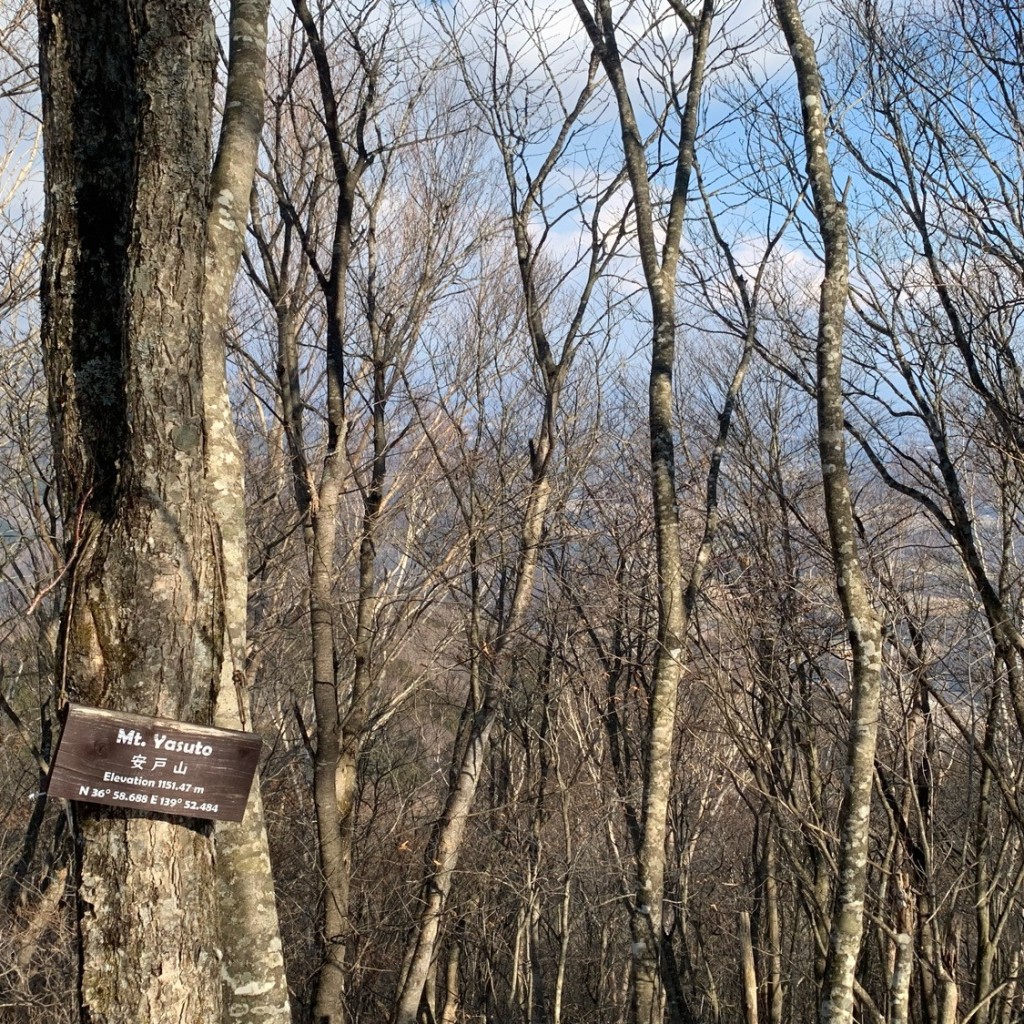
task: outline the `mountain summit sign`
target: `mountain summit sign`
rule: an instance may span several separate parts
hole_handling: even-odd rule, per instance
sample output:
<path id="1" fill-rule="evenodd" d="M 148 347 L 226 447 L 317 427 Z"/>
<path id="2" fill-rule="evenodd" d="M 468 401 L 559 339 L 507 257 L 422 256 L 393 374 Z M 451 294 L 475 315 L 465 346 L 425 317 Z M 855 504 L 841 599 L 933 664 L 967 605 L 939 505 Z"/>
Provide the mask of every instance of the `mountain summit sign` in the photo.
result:
<path id="1" fill-rule="evenodd" d="M 153 813 L 232 821 L 241 821 L 263 743 L 256 734 L 196 725 L 171 720 L 126 714 L 70 704 L 48 787 L 48 795 Z"/>

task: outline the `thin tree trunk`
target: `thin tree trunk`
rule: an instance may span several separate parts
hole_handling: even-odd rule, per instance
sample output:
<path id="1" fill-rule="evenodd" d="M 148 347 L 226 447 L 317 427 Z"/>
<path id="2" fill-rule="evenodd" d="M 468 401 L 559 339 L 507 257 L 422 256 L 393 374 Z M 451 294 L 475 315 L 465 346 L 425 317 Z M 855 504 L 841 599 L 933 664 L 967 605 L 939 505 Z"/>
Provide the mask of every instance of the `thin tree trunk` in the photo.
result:
<path id="1" fill-rule="evenodd" d="M 909 1002 L 910 984 L 913 971 L 913 943 L 911 935 L 901 932 L 896 937 L 895 959 L 890 988 L 890 1019 L 893 1024 L 906 1024 L 910 1020 L 909 1011 Z"/>
<path id="2" fill-rule="evenodd" d="M 326 390 L 327 442 L 316 501 L 310 504 L 308 532 L 311 536 L 309 602 L 316 740 L 313 780 L 320 866 L 323 877 L 322 938 L 325 950 L 316 981 L 313 1011 L 314 1024 L 342 1024 L 348 1017 L 345 997 L 347 977 L 346 955 L 350 934 L 351 861 L 356 751 L 339 684 L 334 617 L 335 554 L 347 431 L 344 339 L 348 273 L 351 259 L 354 208 L 358 184 L 371 161 L 359 132 L 352 160 L 345 149 L 328 54 L 306 0 L 293 0 L 293 7 L 305 34 L 315 66 L 337 191 L 329 272 L 320 281 L 326 304 Z M 374 105 L 375 91 L 374 70 L 364 69 L 367 79 L 360 99 L 362 125 Z M 306 481 L 296 481 L 297 489 Z"/>
<path id="3" fill-rule="evenodd" d="M 992 840 L 990 831 L 993 814 L 992 774 L 990 758 L 984 758 L 980 763 L 976 817 L 975 818 L 974 887 L 976 931 L 975 966 L 975 987 L 976 1019 L 979 1024 L 989 1024 L 994 983 L 994 966 L 998 945 L 993 941 L 992 886 L 990 869 Z M 998 726 L 999 688 L 998 680 L 994 680 L 985 725 L 984 744 L 987 755 L 994 756 Z"/>
<path id="4" fill-rule="evenodd" d="M 562 390 L 580 342 L 583 318 L 605 258 L 595 250 L 577 306 L 563 339 L 561 357 L 555 355 L 547 333 L 544 303 L 539 299 L 535 275 L 539 254 L 531 240 L 532 218 L 542 198 L 544 185 L 562 153 L 564 142 L 590 95 L 592 80 L 589 76 L 576 104 L 567 114 L 560 131 L 540 170 L 521 193 L 507 149 L 503 154 L 512 204 L 512 222 L 525 305 L 525 317 L 535 363 L 544 385 L 544 405 L 535 439 L 530 444 L 530 484 L 518 538 L 518 559 L 509 609 L 496 637 L 486 649 L 480 625 L 482 611 L 479 594 L 474 512 L 465 510 L 473 578 L 470 634 L 472 678 L 453 755 L 450 784 L 445 806 L 430 843 L 420 914 L 406 954 L 408 968 L 399 984 L 391 1024 L 414 1024 L 434 956 L 442 915 L 454 878 L 455 870 L 499 708 L 501 675 L 508 645 L 519 633 L 531 601 L 551 495 L 550 463 L 559 437 L 559 404 Z"/>
<path id="5" fill-rule="evenodd" d="M 951 973 L 943 972 L 941 984 L 941 990 L 942 994 L 939 1024 L 957 1024 L 958 1016 L 959 991 L 955 976 Z"/>
<path id="6" fill-rule="evenodd" d="M 804 29 L 797 0 L 775 0 L 775 9 L 791 52 L 801 103 L 808 176 L 825 253 L 825 274 L 821 289 L 816 359 L 817 381 L 818 440 L 827 520 L 838 593 L 852 654 L 851 679 L 852 701 L 846 772 L 847 781 L 840 821 L 839 873 L 820 1013 L 821 1024 L 852 1024 L 856 967 L 862 940 L 871 805 L 881 686 L 881 631 L 858 556 L 846 458 L 842 378 L 842 337 L 848 290 L 848 231 L 845 207 L 835 193 L 828 154 L 823 90 L 813 42 Z"/>
<path id="7" fill-rule="evenodd" d="M 564 864 L 563 884 L 558 907 L 558 953 L 555 982 L 552 1003 L 551 1024 L 562 1024 L 562 1012 L 568 963 L 570 954 L 572 886 L 572 871 L 574 856 L 573 823 L 570 811 L 569 789 L 564 779 L 556 745 L 555 754 L 555 768 L 559 794 L 563 836 Z"/>
<path id="8" fill-rule="evenodd" d="M 774 821 L 769 821 L 766 837 L 765 870 L 765 913 L 767 921 L 769 976 L 769 1019 L 772 1024 L 782 1024 L 784 1011 L 784 993 L 782 979 L 782 945 L 777 875 L 776 848 L 774 836 L 775 826 Z"/>
<path id="9" fill-rule="evenodd" d="M 422 907 L 410 945 L 409 967 L 396 999 L 392 1024 L 416 1024 L 421 998 L 434 957 L 441 919 L 453 881 L 469 816 L 474 803 L 498 709 L 497 673 L 509 642 L 521 629 L 532 595 L 551 490 L 548 473 L 552 441 L 556 435 L 557 395 L 549 397 L 533 455 L 533 478 L 521 528 L 519 562 L 508 618 L 488 653 L 477 651 L 477 657 L 487 661 L 480 673 L 482 685 L 471 685 L 464 716 L 469 723 L 468 742 L 453 768 L 451 787 L 428 854 L 428 868 L 422 895 Z M 479 596 L 474 586 L 474 606 Z M 475 646 L 483 641 L 478 637 Z"/>
<path id="10" fill-rule="evenodd" d="M 313 541 L 309 592 L 316 741 L 313 782 L 320 864 L 323 880 L 322 934 L 325 954 L 317 979 L 313 1019 L 316 1024 L 333 1024 L 344 1021 L 345 963 L 349 900 L 349 861 L 344 833 L 345 817 L 338 800 L 338 771 L 341 760 L 341 720 L 334 638 L 333 589 L 338 507 L 341 489 L 344 418 L 340 410 L 331 410 L 332 399 L 341 406 L 341 354 L 340 321 L 332 316 L 328 328 L 328 348 L 329 440 L 318 490 L 318 508 L 312 524 Z"/>
<path id="11" fill-rule="evenodd" d="M 1001 995 L 1001 1008 L 998 1017 L 1000 1024 L 1008 1024 L 1015 1019 L 1015 1013 L 1022 958 L 1019 948 L 1013 952 L 1008 965 L 1007 973 L 1008 981 L 1005 989 Z"/>
<path id="12" fill-rule="evenodd" d="M 890 1009 L 889 1013 L 891 1024 L 908 1024 L 910 1017 L 909 995 L 911 981 L 914 969 L 914 906 L 908 891 L 907 880 L 900 871 L 900 877 L 896 880 L 898 897 L 901 903 L 897 917 L 897 933 L 894 939 L 894 953 L 890 987 Z"/>
<path id="13" fill-rule="evenodd" d="M 739 932 L 740 938 L 743 984 L 744 1007 L 746 1024 L 758 1024 L 758 988 L 751 932 L 751 924 L 749 912 L 741 910 Z"/>
<path id="14" fill-rule="evenodd" d="M 422 995 L 426 984 L 440 927 L 442 913 L 452 886 L 465 831 L 485 759 L 487 747 L 496 716 L 493 707 L 485 704 L 473 717 L 471 734 L 457 771 L 455 782 L 449 793 L 431 853 L 432 867 L 428 875 L 422 898 L 423 906 L 419 916 L 408 969 L 397 999 L 393 1019 L 394 1024 L 416 1024 Z"/>
<path id="15" fill-rule="evenodd" d="M 673 421 L 673 373 L 675 358 L 675 277 L 690 177 L 692 172 L 698 117 L 713 11 L 712 3 L 705 1 L 699 18 L 672 4 L 691 32 L 693 51 L 680 132 L 671 202 L 663 243 L 657 233 L 646 156 L 618 46 L 616 23 L 610 0 L 598 0 L 593 14 L 585 0 L 573 0 L 574 7 L 604 68 L 616 100 L 626 166 L 633 198 L 640 256 L 651 306 L 652 334 L 649 386 L 650 481 L 655 524 L 658 598 L 657 645 L 650 689 L 650 706 L 644 741 L 644 771 L 635 901 L 632 908 L 633 964 L 633 1017 L 636 1024 L 660 1024 L 665 1010 L 662 952 L 666 821 L 674 771 L 673 756 L 678 691 L 684 667 L 683 651 L 687 632 L 686 586 L 680 543 L 675 477 L 675 433 Z M 673 1000 L 671 1020 L 687 1021 L 691 1013 L 685 1004 Z"/>
<path id="16" fill-rule="evenodd" d="M 241 730 L 250 727 L 246 637 L 248 578 L 243 465 L 233 423 L 226 376 L 225 334 L 231 290 L 240 263 L 263 114 L 268 0 L 233 0 L 229 22 L 230 50 L 226 100 L 216 161 L 212 172 L 205 269 L 203 375 L 206 440 L 207 496 L 218 532 L 223 569 L 225 631 L 223 660 L 214 712 L 215 725 Z M 256 775 L 243 821 L 217 823 L 214 832 L 215 842 L 225 1024 L 283 1024 L 291 1018 L 259 779 Z"/>
<path id="17" fill-rule="evenodd" d="M 445 969 L 445 994 L 444 1003 L 438 1015 L 439 1024 L 457 1024 L 459 1016 L 461 1002 L 460 998 L 459 969 L 461 946 L 460 937 L 456 934 L 448 951 Z"/>

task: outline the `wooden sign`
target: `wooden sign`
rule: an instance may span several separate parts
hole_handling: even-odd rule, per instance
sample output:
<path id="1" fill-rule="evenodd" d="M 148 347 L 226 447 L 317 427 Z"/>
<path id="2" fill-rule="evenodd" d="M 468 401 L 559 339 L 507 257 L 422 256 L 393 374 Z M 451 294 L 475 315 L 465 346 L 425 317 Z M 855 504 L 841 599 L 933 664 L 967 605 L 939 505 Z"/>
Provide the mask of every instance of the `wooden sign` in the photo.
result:
<path id="1" fill-rule="evenodd" d="M 234 821 L 242 820 L 263 741 L 255 734 L 189 724 L 177 721 L 126 714 L 70 704 L 48 785 L 48 795 L 161 814 Z"/>

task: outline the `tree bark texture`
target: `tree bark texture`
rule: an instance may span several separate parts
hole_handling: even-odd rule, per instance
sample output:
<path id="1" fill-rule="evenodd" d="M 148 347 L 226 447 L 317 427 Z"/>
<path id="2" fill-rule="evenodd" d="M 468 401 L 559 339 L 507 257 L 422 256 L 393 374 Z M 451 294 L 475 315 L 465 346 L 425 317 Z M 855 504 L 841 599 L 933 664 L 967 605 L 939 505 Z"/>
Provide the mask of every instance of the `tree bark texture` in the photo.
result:
<path id="1" fill-rule="evenodd" d="M 823 90 L 813 42 L 804 28 L 797 0 L 775 0 L 775 9 L 791 52 L 801 102 L 808 177 L 825 255 L 825 274 L 821 289 L 816 357 L 818 436 L 826 515 L 838 590 L 852 656 L 850 729 L 847 756 L 847 780 L 840 822 L 839 872 L 820 1012 L 821 1024 L 852 1024 L 856 967 L 862 941 L 872 792 L 881 689 L 881 631 L 858 554 L 846 458 L 842 377 L 842 344 L 849 275 L 847 211 L 834 189 L 828 155 Z"/>
<path id="2" fill-rule="evenodd" d="M 675 476 L 675 429 L 673 419 L 673 373 L 676 350 L 675 278 L 694 154 L 699 112 L 714 5 L 705 1 L 699 17 L 681 11 L 693 40 L 689 80 L 681 120 L 673 187 L 663 241 L 659 240 L 645 149 L 630 95 L 610 0 L 597 0 L 593 15 L 584 0 L 573 3 L 605 70 L 616 101 L 625 161 L 634 204 L 639 252 L 651 305 L 652 333 L 649 386 L 650 480 L 655 523 L 658 577 L 658 614 L 657 643 L 645 740 L 641 832 L 637 857 L 637 887 L 631 926 L 633 934 L 634 1024 L 657 1024 L 663 1019 L 665 1004 L 662 950 L 666 820 L 674 772 L 673 759 L 678 692 L 684 668 L 684 646 L 688 625 Z M 679 997 L 669 1009 L 672 1021 L 688 1021 L 691 1012 Z M 671 990 L 682 997 L 678 985 Z"/>
<path id="3" fill-rule="evenodd" d="M 204 306 L 203 374 L 208 500 L 216 524 L 223 567 L 224 633 L 219 689 L 214 710 L 215 725 L 241 730 L 249 727 L 246 629 L 248 596 L 247 557 L 243 468 L 228 395 L 224 336 L 232 287 L 241 258 L 263 115 L 269 0 L 232 0 L 229 27 L 230 43 L 227 88 L 216 159 L 212 173 L 207 229 Z M 214 833 L 222 963 L 224 1020 L 239 1024 L 285 1024 L 291 1017 L 259 779 L 256 775 L 243 821 L 217 823 Z"/>
<path id="4" fill-rule="evenodd" d="M 71 569 L 62 627 L 59 678 L 62 693 L 89 705 L 203 723 L 211 722 L 221 663 L 224 622 L 220 566 L 205 494 L 201 348 L 203 281 L 215 44 L 209 6 L 202 1 L 101 3 L 40 0 L 39 13 L 46 175 L 46 202 L 42 338 L 57 472 Z M 84 806 L 77 815 L 82 1019 L 88 1024 L 219 1023 L 221 1003 L 211 836 L 205 824 Z"/>

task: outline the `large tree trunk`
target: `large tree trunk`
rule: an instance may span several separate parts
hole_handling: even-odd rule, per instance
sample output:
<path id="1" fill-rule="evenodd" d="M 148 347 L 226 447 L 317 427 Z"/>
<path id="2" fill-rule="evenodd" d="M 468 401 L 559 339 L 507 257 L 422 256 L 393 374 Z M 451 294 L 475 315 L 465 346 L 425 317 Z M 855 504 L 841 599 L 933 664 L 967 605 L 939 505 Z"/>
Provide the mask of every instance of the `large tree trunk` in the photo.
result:
<path id="1" fill-rule="evenodd" d="M 205 496 L 201 339 L 214 50 L 213 24 L 206 1 L 81 3 L 76 0 L 41 0 L 39 9 L 46 166 L 46 206 L 42 338 L 57 470 L 71 571 L 62 631 L 59 683 L 63 693 L 89 705 L 209 724 L 220 673 L 224 625 L 220 568 Z M 157 1022 L 219 1024 L 221 1003 L 211 833 L 204 824 L 105 808 L 81 807 L 77 815 L 82 1019 L 90 1024 Z"/>

